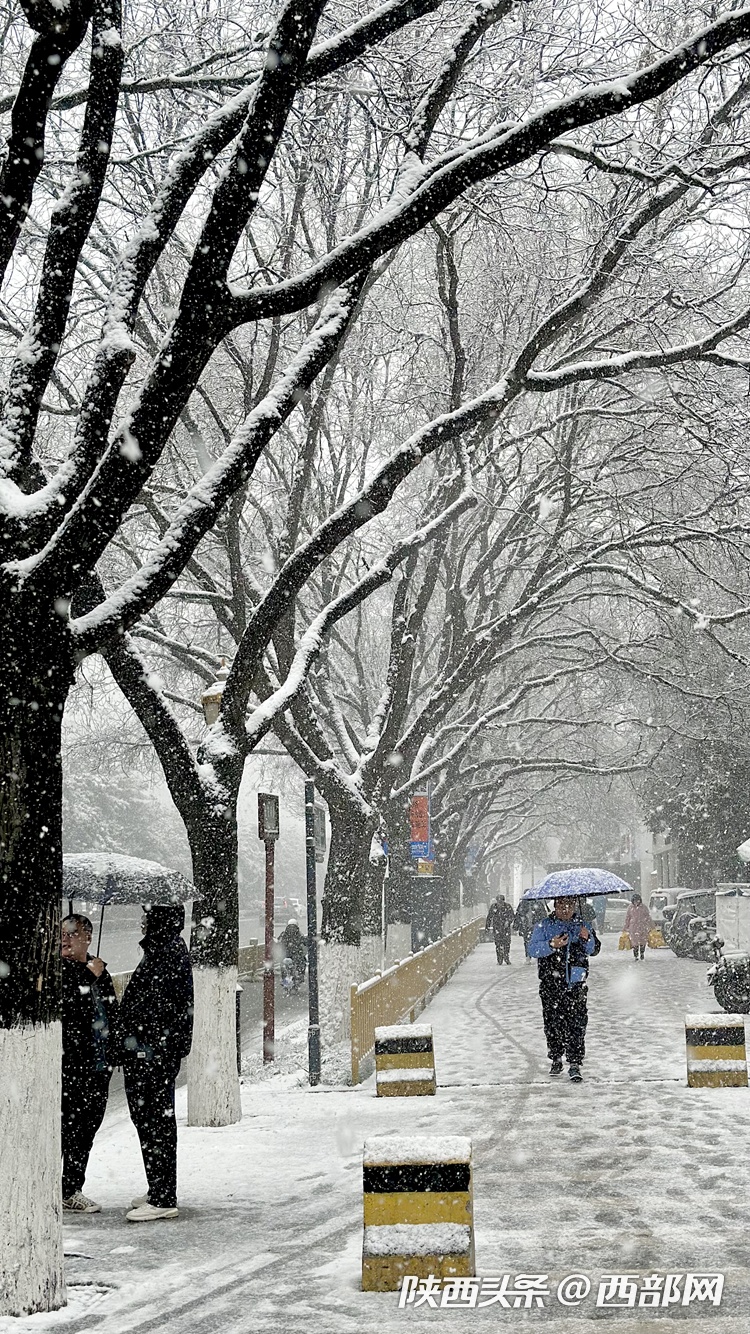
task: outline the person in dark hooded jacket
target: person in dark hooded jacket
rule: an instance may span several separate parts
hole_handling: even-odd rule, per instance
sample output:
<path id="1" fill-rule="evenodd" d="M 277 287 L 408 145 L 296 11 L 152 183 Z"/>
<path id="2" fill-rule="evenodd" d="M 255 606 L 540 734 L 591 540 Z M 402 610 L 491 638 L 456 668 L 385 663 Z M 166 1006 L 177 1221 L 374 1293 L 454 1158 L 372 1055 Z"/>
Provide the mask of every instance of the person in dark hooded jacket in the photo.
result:
<path id="1" fill-rule="evenodd" d="M 140 943 L 144 955 L 125 989 L 120 1012 L 121 1053 L 126 1095 L 130 1114 L 139 1136 L 148 1186 L 148 1196 L 134 1203 L 127 1217 L 132 1222 L 177 1216 L 176 1171 L 177 1136 L 174 1109 L 175 1082 L 182 1060 L 191 1050 L 193 1016 L 193 981 L 189 954 L 181 935 L 185 922 L 184 906 L 155 906 L 144 909 L 144 936 Z"/>
<path id="2" fill-rule="evenodd" d="M 529 943 L 535 926 L 546 917 L 546 911 L 543 903 L 539 901 L 529 900 L 522 898 L 517 907 L 514 919 L 513 927 L 523 939 L 526 962 L 531 963 L 532 959 L 529 953 Z"/>
<path id="3" fill-rule="evenodd" d="M 580 1067 L 585 1055 L 585 1036 L 587 1025 L 587 980 L 589 957 L 598 953 L 601 947 L 592 923 L 587 924 L 577 912 L 575 897 L 555 899 L 553 913 L 533 929 L 527 952 L 538 960 L 539 988 L 548 1055 L 552 1063 L 550 1073 L 555 1076 L 563 1071 L 563 1055 L 569 1062 L 569 1076 L 574 1083 L 582 1081 Z"/>
<path id="4" fill-rule="evenodd" d="M 511 938 L 515 916 L 513 908 L 507 903 L 503 894 L 498 894 L 490 905 L 485 924 L 485 930 L 492 930 L 495 946 L 498 965 L 510 964 L 510 956 Z"/>
<path id="5" fill-rule="evenodd" d="M 307 938 L 301 934 L 298 924 L 294 919 L 290 919 L 285 929 L 279 936 L 279 941 L 283 948 L 285 956 L 291 960 L 300 978 L 304 978 L 307 965 L 307 956 L 306 952 Z"/>

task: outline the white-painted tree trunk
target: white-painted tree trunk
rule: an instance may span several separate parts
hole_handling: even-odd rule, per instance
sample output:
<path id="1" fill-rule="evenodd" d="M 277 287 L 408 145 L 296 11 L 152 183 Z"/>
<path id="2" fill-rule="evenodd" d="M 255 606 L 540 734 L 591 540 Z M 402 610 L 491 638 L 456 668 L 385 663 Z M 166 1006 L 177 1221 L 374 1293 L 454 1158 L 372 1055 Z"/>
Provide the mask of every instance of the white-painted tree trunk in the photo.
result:
<path id="1" fill-rule="evenodd" d="M 366 935 L 362 934 L 361 941 L 358 966 L 360 975 L 352 981 L 362 982 L 374 976 L 376 972 L 381 971 L 383 967 L 382 946 L 382 939 L 380 935 Z"/>
<path id="2" fill-rule="evenodd" d="M 43 1025 L 0 1029 L 0 1316 L 14 1316 L 55 1310 L 66 1304 L 62 1254 L 61 1152 L 60 1127 L 61 1085 L 61 1024 Z"/>
<path id="3" fill-rule="evenodd" d="M 193 971 L 194 985 L 194 1021 L 192 1047 L 187 1063 L 188 1105 L 188 1125 L 218 1127 L 235 1123 L 241 1119 L 241 1103 L 236 1050 L 236 990 L 238 974 L 236 967 L 195 967 Z"/>
<path id="4" fill-rule="evenodd" d="M 387 938 L 386 967 L 390 967 L 397 961 L 403 961 L 411 952 L 411 924 L 398 922 L 389 924 Z"/>
<path id="5" fill-rule="evenodd" d="M 381 968 L 381 937 L 374 936 L 363 936 L 360 946 L 323 942 L 319 945 L 319 998 L 321 1037 L 323 1047 L 347 1040 L 350 1036 L 350 987 L 371 977 Z"/>

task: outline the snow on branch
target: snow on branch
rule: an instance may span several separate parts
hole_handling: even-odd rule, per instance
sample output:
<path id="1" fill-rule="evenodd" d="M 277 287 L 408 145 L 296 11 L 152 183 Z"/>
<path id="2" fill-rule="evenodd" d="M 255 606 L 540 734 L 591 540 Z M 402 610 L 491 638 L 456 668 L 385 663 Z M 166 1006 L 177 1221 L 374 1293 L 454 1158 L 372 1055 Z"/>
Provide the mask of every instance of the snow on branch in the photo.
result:
<path id="1" fill-rule="evenodd" d="M 397 566 L 416 549 L 423 547 L 478 501 L 472 491 L 464 490 L 456 501 L 434 520 L 413 532 L 391 549 L 387 556 L 376 562 L 364 577 L 322 611 L 314 620 L 302 636 L 287 678 L 273 694 L 254 709 L 246 730 L 246 742 L 248 753 L 254 748 L 273 724 L 276 716 L 286 710 L 303 688 L 310 670 L 322 647 L 323 640 L 334 624 L 352 611 L 376 590 L 390 581 Z"/>
<path id="2" fill-rule="evenodd" d="M 638 350 L 615 355 L 601 361 L 579 362 L 548 370 L 529 370 L 526 374 L 526 382 L 529 388 L 539 392 L 552 392 L 571 384 L 613 377 L 637 370 L 658 369 L 689 360 L 714 359 L 711 355 L 720 343 L 742 331 L 750 324 L 750 307 L 746 307 L 733 318 L 702 338 L 667 348 L 650 350 Z M 722 364 L 744 365 L 740 359 L 722 358 Z"/>
<path id="3" fill-rule="evenodd" d="M 96 0 L 92 28 L 89 95 L 74 171 L 52 215 L 32 324 L 16 349 L 0 421 L 0 454 L 9 479 L 20 469 L 22 474 L 30 465 L 36 426 L 43 398 L 53 372 L 68 319 L 70 301 L 81 252 L 98 210 L 105 179 L 115 122 L 123 57 L 120 8 L 116 0 Z"/>
<path id="4" fill-rule="evenodd" d="M 249 414 L 224 453 L 190 490 L 149 560 L 94 611 L 71 622 L 72 632 L 82 652 L 93 651 L 119 628 L 131 626 L 164 595 L 179 574 L 202 536 L 207 532 L 235 490 L 251 474 L 265 446 L 298 403 L 302 390 L 308 387 L 326 363 L 356 305 L 358 286 L 354 284 L 336 291 L 329 298 L 314 327 L 279 382 Z M 34 580 L 34 559 L 18 569 L 22 577 Z"/>
<path id="5" fill-rule="evenodd" d="M 40 545 L 49 540 L 59 520 L 61 508 L 69 507 L 82 491 L 96 467 L 113 415 L 118 397 L 135 356 L 134 331 L 137 311 L 147 282 L 205 172 L 242 129 L 257 90 L 257 77 L 250 88 L 242 90 L 207 118 L 203 126 L 174 158 L 149 210 L 120 257 L 105 318 L 101 341 L 83 402 L 73 452 L 48 483 L 27 495 L 10 480 L 0 486 L 0 504 L 11 521 L 23 521 L 26 543 Z M 311 49 L 298 79 L 299 87 L 312 83 L 357 58 L 372 44 L 381 41 L 437 7 L 438 0 L 391 0 L 340 33 Z M 272 156 L 265 145 L 266 160 Z"/>
<path id="6" fill-rule="evenodd" d="M 406 192 L 404 175 L 400 179 L 401 193 L 360 230 L 348 238 L 305 273 L 264 289 L 234 294 L 233 320 L 238 324 L 304 308 L 325 283 L 341 282 L 420 230 L 470 187 L 526 160 L 551 144 L 561 133 L 588 125 L 658 96 L 721 51 L 750 38 L 750 8 L 742 8 L 698 32 L 681 45 L 648 66 L 575 93 L 546 106 L 509 128 L 505 125 L 469 145 L 451 150 L 425 168 L 415 154 Z"/>
<path id="7" fill-rule="evenodd" d="M 13 104 L 10 135 L 0 165 L 0 282 L 4 275 L 32 201 L 33 190 L 44 162 L 44 134 L 53 94 L 68 61 L 84 39 L 94 6 L 93 0 L 70 0 L 60 11 L 52 1 L 27 0 L 25 11 L 27 20 L 38 35 L 33 41 Z"/>
<path id="8" fill-rule="evenodd" d="M 580 663 L 569 667 L 559 669 L 546 675 L 530 679 L 517 688 L 508 699 L 484 712 L 469 726 L 457 742 L 430 764 L 411 774 L 408 781 L 392 789 L 390 798 L 395 799 L 410 794 L 464 753 L 474 739 L 493 721 L 511 713 L 528 695 L 569 677 L 579 675 L 582 669 Z M 587 662 L 585 669 L 590 670 L 607 662 L 607 657 L 591 663 Z M 436 734 L 431 736 L 431 748 L 438 738 Z"/>
<path id="9" fill-rule="evenodd" d="M 456 86 L 459 77 L 473 49 L 484 34 L 512 11 L 514 0 L 480 0 L 472 16 L 455 41 L 443 65 L 420 102 L 412 118 L 412 123 L 405 141 L 408 149 L 422 159 L 430 137 L 440 115 Z"/>

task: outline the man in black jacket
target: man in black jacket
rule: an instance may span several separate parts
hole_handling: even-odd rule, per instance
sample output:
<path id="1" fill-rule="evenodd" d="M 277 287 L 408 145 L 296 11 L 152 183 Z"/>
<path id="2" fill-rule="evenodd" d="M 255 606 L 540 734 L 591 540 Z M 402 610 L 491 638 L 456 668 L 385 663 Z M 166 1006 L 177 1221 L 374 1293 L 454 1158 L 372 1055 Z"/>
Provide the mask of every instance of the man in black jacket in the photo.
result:
<path id="1" fill-rule="evenodd" d="M 118 1007 L 112 979 L 103 961 L 90 955 L 88 950 L 92 937 L 92 922 L 82 914 L 73 914 L 63 919 L 61 935 L 62 975 L 62 1115 L 61 1124 L 63 1171 L 62 1190 L 64 1211 L 98 1213 L 101 1206 L 82 1193 L 89 1154 L 105 1113 L 112 1070 L 116 1060 L 116 1024 Z"/>
<path id="2" fill-rule="evenodd" d="M 121 1049 L 126 1094 L 131 1117 L 139 1135 L 149 1193 L 135 1202 L 126 1217 L 132 1222 L 177 1217 L 176 1172 L 177 1135 L 174 1108 L 175 1081 L 182 1059 L 188 1055 L 192 1042 L 193 982 L 189 954 L 181 935 L 185 922 L 184 907 L 155 906 L 144 909 L 144 936 L 140 943 L 144 955 L 125 989 L 120 1013 Z"/>
<path id="3" fill-rule="evenodd" d="M 485 925 L 486 930 L 492 930 L 495 944 L 497 961 L 499 965 L 505 963 L 510 965 L 510 953 L 511 937 L 514 921 L 514 912 L 512 907 L 507 903 L 503 894 L 499 894 L 491 903 Z"/>

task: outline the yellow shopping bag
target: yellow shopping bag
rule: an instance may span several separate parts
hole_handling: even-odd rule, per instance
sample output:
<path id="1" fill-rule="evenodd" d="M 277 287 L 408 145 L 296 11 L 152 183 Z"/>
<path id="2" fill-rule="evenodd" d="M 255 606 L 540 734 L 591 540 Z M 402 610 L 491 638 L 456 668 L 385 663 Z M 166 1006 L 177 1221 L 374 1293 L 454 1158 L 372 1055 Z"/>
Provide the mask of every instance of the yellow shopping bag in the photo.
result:
<path id="1" fill-rule="evenodd" d="M 632 945 L 630 936 L 628 932 L 623 931 L 619 937 L 618 948 L 620 950 L 628 950 L 632 949 Z"/>
<path id="2" fill-rule="evenodd" d="M 666 945 L 661 928 L 657 926 L 650 929 L 648 935 L 648 946 L 653 949 L 666 947 Z"/>

